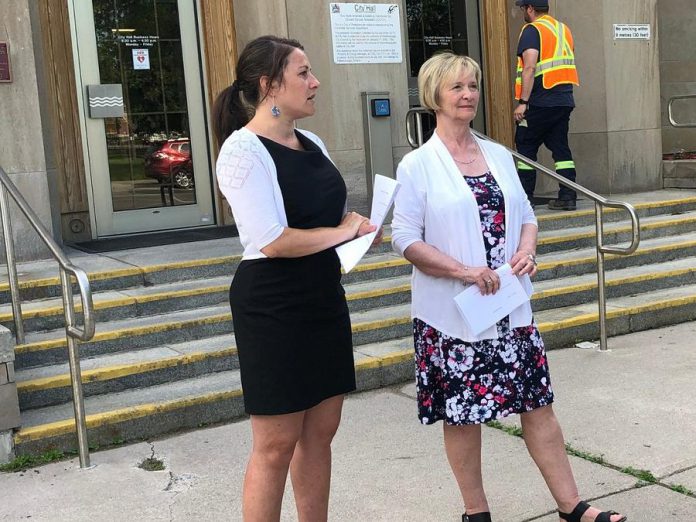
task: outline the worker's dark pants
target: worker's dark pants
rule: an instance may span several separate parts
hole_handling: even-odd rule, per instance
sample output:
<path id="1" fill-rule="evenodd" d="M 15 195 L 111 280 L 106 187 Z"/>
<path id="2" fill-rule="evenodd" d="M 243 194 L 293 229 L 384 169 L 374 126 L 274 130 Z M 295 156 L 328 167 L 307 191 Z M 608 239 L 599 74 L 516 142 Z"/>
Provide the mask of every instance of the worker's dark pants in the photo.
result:
<path id="1" fill-rule="evenodd" d="M 541 107 L 529 106 L 525 119 L 522 123 L 517 125 L 515 140 L 517 151 L 524 156 L 536 161 L 539 147 L 543 144 L 551 151 L 555 164 L 557 173 L 571 181 L 575 181 L 576 173 L 571 151 L 568 144 L 569 120 L 573 107 Z M 536 183 L 536 170 L 522 162 L 518 162 L 517 167 L 519 176 L 524 189 L 531 202 Z M 558 200 L 576 200 L 576 192 L 559 184 Z"/>

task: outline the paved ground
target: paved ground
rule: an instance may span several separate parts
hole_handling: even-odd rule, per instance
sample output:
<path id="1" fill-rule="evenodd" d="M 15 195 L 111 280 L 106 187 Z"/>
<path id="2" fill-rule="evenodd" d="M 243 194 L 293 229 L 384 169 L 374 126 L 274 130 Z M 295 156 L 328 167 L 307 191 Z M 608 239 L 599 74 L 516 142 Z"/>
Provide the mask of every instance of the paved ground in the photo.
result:
<path id="1" fill-rule="evenodd" d="M 696 492 L 696 323 L 691 323 L 610 339 L 611 353 L 601 354 L 591 350 L 571 349 L 551 352 L 549 358 L 557 396 L 556 411 L 564 427 L 567 440 L 576 450 L 605 459 L 602 465 L 574 456 L 572 461 L 583 496 L 630 515 L 630 522 L 691 522 L 696 520 L 696 497 L 671 490 L 674 485 Z M 245 421 L 186 433 L 153 442 L 136 444 L 92 454 L 95 469 L 80 471 L 75 460 L 56 463 L 20 473 L 0 474 L 0 521 L 28 520 L 37 521 L 149 521 L 240 520 L 241 483 L 250 441 L 249 421 Z M 337 521 L 458 521 L 463 508 L 443 453 L 440 427 L 422 427 L 416 422 L 413 384 L 404 385 L 348 397 L 341 429 L 334 444 L 334 468 L 330 519 Z M 554 505 L 520 438 L 495 428 L 484 429 L 485 480 L 496 522 L 559 521 L 551 515 Z M 165 462 L 166 471 L 149 472 L 138 469 L 137 464 L 154 453 Z M 283 521 L 296 521 L 291 491 L 288 485 Z M 629 467 L 651 473 L 657 483 L 647 485 L 625 470 Z"/>

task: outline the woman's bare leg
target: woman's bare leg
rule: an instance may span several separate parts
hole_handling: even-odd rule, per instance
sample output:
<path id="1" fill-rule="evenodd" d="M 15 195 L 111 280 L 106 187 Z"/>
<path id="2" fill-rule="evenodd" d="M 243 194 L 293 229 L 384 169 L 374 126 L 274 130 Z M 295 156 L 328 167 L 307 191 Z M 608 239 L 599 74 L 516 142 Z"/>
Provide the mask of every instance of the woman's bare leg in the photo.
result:
<path id="1" fill-rule="evenodd" d="M 566 451 L 562 431 L 551 404 L 522 414 L 521 419 L 524 439 L 530 454 L 542 474 L 547 485 L 561 512 L 570 513 L 580 500 L 577 487 Z M 593 522 L 601 510 L 591 507 L 582 518 L 582 522 Z M 612 522 L 616 522 L 621 519 L 621 515 L 611 516 Z"/>
<path id="2" fill-rule="evenodd" d="M 302 432 L 296 447 L 290 466 L 291 479 L 300 522 L 326 522 L 328 515 L 328 507 L 330 487 L 331 467 L 331 443 L 340 423 L 343 401 L 343 395 L 324 400 L 318 405 L 306 411 L 303 423 Z"/>
<path id="3" fill-rule="evenodd" d="M 251 415 L 251 422 L 253 437 L 252 451 L 245 474 L 243 497 L 243 521 L 248 522 L 271 522 L 280 520 L 281 507 L 288 470 L 297 442 L 301 435 L 305 411 L 291 414 L 265 416 L 263 415 Z"/>
<path id="4" fill-rule="evenodd" d="M 448 461 L 457 481 L 466 509 L 467 514 L 472 514 L 490 511 L 484 490 L 481 469 L 481 425 L 455 426 L 444 424 L 444 442 Z"/>

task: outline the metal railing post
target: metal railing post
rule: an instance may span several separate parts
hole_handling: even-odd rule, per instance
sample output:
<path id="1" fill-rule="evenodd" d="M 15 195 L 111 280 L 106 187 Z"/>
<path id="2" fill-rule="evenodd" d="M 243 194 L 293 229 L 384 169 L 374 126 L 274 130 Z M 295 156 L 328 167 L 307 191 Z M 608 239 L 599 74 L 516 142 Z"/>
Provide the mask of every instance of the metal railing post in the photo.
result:
<path id="1" fill-rule="evenodd" d="M 20 298 L 20 292 L 16 266 L 14 244 L 9 205 L 9 201 L 7 191 L 4 185 L 0 182 L 0 214 L 2 218 L 2 226 L 5 246 L 8 275 L 11 297 L 11 303 L 13 314 L 15 329 L 15 336 L 17 344 L 24 344 L 25 338 Z"/>
<path id="2" fill-rule="evenodd" d="M 603 211 L 600 202 L 595 202 L 596 232 L 597 249 L 596 247 L 597 263 L 598 293 L 599 315 L 600 339 L 600 351 L 608 351 L 606 316 L 606 294 L 604 256 L 603 233 Z"/>
<path id="3" fill-rule="evenodd" d="M 633 206 L 624 202 L 609 200 L 593 192 L 582 186 L 568 180 L 559 174 L 505 146 L 498 143 L 517 159 L 566 186 L 595 202 L 597 267 L 598 285 L 598 319 L 600 334 L 600 352 L 608 352 L 606 314 L 606 290 L 604 256 L 608 253 L 619 255 L 630 255 L 638 248 L 640 241 L 640 221 Z M 603 207 L 623 209 L 628 212 L 632 226 L 632 235 L 631 244 L 627 247 L 604 246 L 603 225 Z M 420 107 L 416 107 L 409 110 L 406 115 L 407 139 L 412 148 L 418 148 L 423 144 L 422 123 L 423 114 L 433 114 L 430 110 Z M 487 136 L 472 129 L 472 133 L 479 138 L 497 143 Z M 411 117 L 415 118 L 417 131 L 414 139 L 412 135 Z M 672 121 L 671 110 L 672 100 L 669 101 L 670 119 Z"/>
<path id="4" fill-rule="evenodd" d="M 17 206 L 27 219 L 60 266 L 60 277 L 64 309 L 65 325 L 75 416 L 75 425 L 78 442 L 80 464 L 82 468 L 90 467 L 89 449 L 87 435 L 86 420 L 79 359 L 79 341 L 86 342 L 93 338 L 95 330 L 94 310 L 90 283 L 86 273 L 73 265 L 51 236 L 4 170 L 0 166 L 0 207 L 8 265 L 8 276 L 10 283 L 12 304 L 18 344 L 23 344 L 25 340 L 21 311 L 21 300 L 16 270 L 16 263 L 7 195 L 12 197 Z M 72 288 L 72 277 L 76 280 L 82 304 L 83 328 L 76 326 L 76 318 Z"/>
<path id="5" fill-rule="evenodd" d="M 90 460 L 87 433 L 83 392 L 81 376 L 81 369 L 79 359 L 79 346 L 77 340 L 69 333 L 69 325 L 74 324 L 75 315 L 71 280 L 70 276 L 62 266 L 60 270 L 60 275 L 63 297 L 63 302 L 66 318 L 66 333 L 69 362 L 75 419 L 76 430 L 78 442 L 80 465 L 83 469 L 90 467 Z"/>

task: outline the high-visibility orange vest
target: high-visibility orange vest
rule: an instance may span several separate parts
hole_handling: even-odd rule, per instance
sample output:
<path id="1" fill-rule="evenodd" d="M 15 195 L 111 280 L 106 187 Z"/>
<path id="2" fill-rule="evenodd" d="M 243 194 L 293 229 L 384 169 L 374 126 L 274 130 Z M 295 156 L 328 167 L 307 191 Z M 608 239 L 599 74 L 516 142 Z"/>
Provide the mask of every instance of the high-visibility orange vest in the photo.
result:
<path id="1" fill-rule="evenodd" d="M 535 78 L 541 75 L 544 88 L 548 89 L 563 84 L 572 84 L 579 85 L 578 73 L 575 65 L 573 37 L 570 30 L 567 26 L 548 15 L 544 15 L 531 24 L 526 24 L 522 30 L 530 25 L 536 28 L 540 36 L 540 45 L 539 58 L 536 65 Z M 520 100 L 522 89 L 522 74 L 524 63 L 521 57 L 518 57 L 517 68 L 517 75 L 515 83 L 515 99 Z"/>

